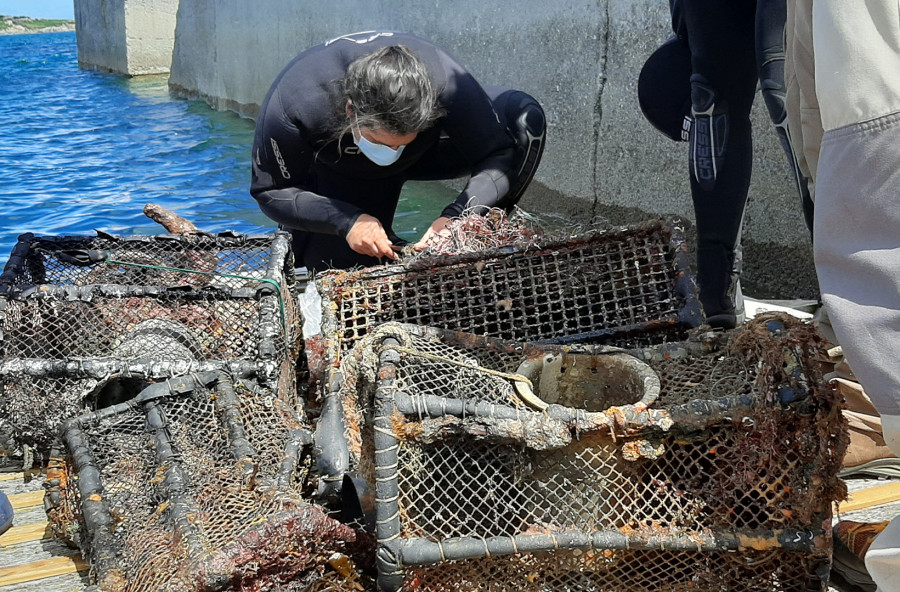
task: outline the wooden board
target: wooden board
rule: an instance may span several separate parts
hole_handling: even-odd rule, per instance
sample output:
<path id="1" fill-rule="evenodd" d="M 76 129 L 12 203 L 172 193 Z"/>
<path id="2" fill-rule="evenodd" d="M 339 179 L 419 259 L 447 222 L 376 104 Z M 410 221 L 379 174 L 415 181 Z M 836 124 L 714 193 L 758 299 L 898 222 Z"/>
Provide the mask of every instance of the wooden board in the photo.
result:
<path id="1" fill-rule="evenodd" d="M 0 547 L 5 547 L 21 543 L 50 538 L 52 535 L 48 528 L 48 521 L 44 521 L 12 527 L 0 536 Z"/>
<path id="2" fill-rule="evenodd" d="M 61 556 L 22 565 L 0 568 L 0 587 L 26 582 L 33 581 L 55 576 L 87 570 L 89 565 L 77 554 Z"/>
<path id="3" fill-rule="evenodd" d="M 851 492 L 847 500 L 839 504 L 839 511 L 845 513 L 893 502 L 900 501 L 900 482 L 893 482 L 883 485 L 879 485 Z"/>
<path id="4" fill-rule="evenodd" d="M 44 491 L 42 490 L 24 493 L 14 494 L 8 496 L 14 510 L 22 509 L 43 504 Z"/>

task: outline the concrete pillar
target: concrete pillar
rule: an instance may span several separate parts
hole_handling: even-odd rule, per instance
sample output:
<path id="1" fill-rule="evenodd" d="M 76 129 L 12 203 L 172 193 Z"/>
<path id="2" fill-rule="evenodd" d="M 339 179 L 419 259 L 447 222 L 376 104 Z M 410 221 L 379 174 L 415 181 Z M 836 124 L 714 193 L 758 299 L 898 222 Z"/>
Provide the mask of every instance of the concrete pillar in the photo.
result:
<path id="1" fill-rule="evenodd" d="M 124 74 L 132 76 L 138 75 L 166 73 L 170 71 L 178 0 L 74 0 L 79 65 L 84 68 Z"/>

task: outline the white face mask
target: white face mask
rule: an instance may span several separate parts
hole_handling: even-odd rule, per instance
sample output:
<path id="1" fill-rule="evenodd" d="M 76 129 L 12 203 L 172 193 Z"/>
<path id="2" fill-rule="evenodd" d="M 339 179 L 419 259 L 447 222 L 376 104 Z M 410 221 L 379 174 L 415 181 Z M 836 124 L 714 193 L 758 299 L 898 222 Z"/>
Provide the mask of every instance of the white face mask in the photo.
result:
<path id="1" fill-rule="evenodd" d="M 354 142 L 363 154 L 371 161 L 377 165 L 382 166 L 389 166 L 398 160 L 406 145 L 400 145 L 396 150 L 385 145 L 372 142 L 363 136 L 355 118 L 354 119 L 357 134 L 354 137 Z"/>

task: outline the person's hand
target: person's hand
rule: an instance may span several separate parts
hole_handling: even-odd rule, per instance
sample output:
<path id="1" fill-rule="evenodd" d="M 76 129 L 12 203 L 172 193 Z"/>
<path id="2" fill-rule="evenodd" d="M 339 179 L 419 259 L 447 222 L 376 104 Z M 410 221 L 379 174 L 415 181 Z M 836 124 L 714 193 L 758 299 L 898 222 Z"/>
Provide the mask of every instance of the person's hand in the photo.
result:
<path id="1" fill-rule="evenodd" d="M 432 242 L 437 238 L 449 236 L 449 231 L 447 227 L 451 220 L 450 218 L 442 216 L 436 219 L 431 225 L 419 241 L 414 245 L 414 249 L 418 251 L 424 250 Z"/>
<path id="2" fill-rule="evenodd" d="M 388 238 L 380 221 L 375 217 L 365 214 L 361 214 L 356 221 L 346 236 L 346 240 L 351 249 L 358 253 L 378 258 L 387 257 L 394 260 L 399 259 L 392 247 L 392 243 Z"/>

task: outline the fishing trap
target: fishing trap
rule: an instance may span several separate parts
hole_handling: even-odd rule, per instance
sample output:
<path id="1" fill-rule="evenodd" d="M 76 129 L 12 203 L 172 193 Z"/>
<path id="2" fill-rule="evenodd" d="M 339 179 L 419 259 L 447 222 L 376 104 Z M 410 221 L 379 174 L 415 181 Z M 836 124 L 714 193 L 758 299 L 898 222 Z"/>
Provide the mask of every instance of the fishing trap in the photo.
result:
<path id="1" fill-rule="evenodd" d="M 508 590 L 513 591 L 787 591 L 826 590 L 831 554 L 831 504 L 847 494 L 837 475 L 848 438 L 837 395 L 822 379 L 817 360 L 819 338 L 813 327 L 783 314 L 763 315 L 731 333 L 693 331 L 687 340 L 627 350 L 597 345 L 532 345 L 440 329 L 391 322 L 374 329 L 347 353 L 327 395 L 316 436 L 321 486 L 337 488 L 346 499 L 357 495 L 357 506 L 376 530 L 378 579 L 381 591 Z"/>
<path id="2" fill-rule="evenodd" d="M 689 259 L 680 224 L 658 220 L 630 227 L 565 237 L 534 237 L 528 244 L 506 246 L 474 252 L 418 258 L 402 265 L 372 267 L 355 271 L 330 271 L 317 275 L 316 284 L 322 296 L 322 329 L 325 351 L 320 354 L 327 366 L 336 367 L 342 355 L 377 325 L 390 321 L 449 329 L 517 341 L 586 342 L 616 344 L 650 344 L 683 339 L 688 329 L 700 324 L 702 317 L 695 287 L 689 275 Z"/>
<path id="3" fill-rule="evenodd" d="M 357 569 L 358 561 L 372 555 L 372 537 L 331 518 L 303 492 L 312 436 L 296 410 L 253 377 L 239 379 L 221 370 L 195 373 L 151 385 L 132 400 L 67 420 L 62 429 L 62 450 L 50 460 L 45 501 L 51 529 L 60 537 L 76 544 L 90 563 L 92 581 L 104 592 L 191 592 L 280 590 L 298 592 L 362 590 L 366 581 Z"/>
<path id="4" fill-rule="evenodd" d="M 239 375 L 251 373 L 282 397 L 296 397 L 296 364 L 303 359 L 295 304 L 290 289 L 294 282 L 294 268 L 286 233 L 267 235 L 242 235 L 233 233 L 118 237 L 100 232 L 96 237 L 41 237 L 30 234 L 21 235 L 0 278 L 0 414 L 9 421 L 19 441 L 46 452 L 64 419 L 131 399 L 152 382 L 191 372 L 224 368 Z"/>

